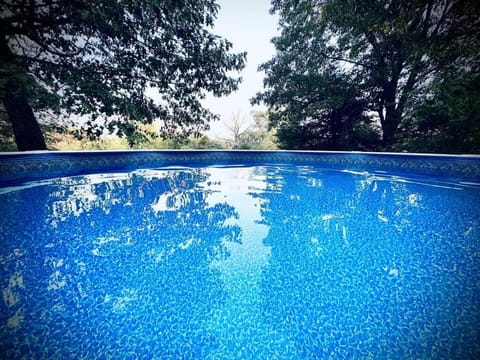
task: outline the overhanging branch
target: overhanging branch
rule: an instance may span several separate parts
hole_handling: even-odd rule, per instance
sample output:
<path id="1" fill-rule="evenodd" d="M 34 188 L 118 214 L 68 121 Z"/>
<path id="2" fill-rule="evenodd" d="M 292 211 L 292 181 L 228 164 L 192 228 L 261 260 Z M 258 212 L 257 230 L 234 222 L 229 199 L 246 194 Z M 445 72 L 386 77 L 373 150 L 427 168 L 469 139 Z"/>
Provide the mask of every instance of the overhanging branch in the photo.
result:
<path id="1" fill-rule="evenodd" d="M 326 58 L 331 60 L 344 62 L 359 66 L 361 66 L 366 68 L 370 67 L 368 65 L 361 62 L 356 61 L 349 59 L 343 58 L 343 57 L 324 55 L 326 54 L 322 55 L 326 57 Z"/>

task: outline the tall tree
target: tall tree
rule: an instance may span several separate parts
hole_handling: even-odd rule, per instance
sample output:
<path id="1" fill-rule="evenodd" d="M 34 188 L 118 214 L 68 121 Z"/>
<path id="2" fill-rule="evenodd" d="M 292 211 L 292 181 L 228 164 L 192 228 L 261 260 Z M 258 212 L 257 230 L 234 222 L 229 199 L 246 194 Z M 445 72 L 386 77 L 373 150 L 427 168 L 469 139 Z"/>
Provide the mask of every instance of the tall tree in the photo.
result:
<path id="1" fill-rule="evenodd" d="M 418 152 L 456 153 L 463 154 L 480 154 L 480 75 L 464 73 L 433 82 L 430 86 L 432 94 L 407 115 L 402 123 L 398 141 L 395 146 L 396 150 L 405 150 Z"/>
<path id="2" fill-rule="evenodd" d="M 378 136 L 374 130 L 369 127 L 370 120 L 366 115 L 366 103 L 361 97 L 359 90 L 350 84 L 346 78 L 331 67 L 326 73 L 317 74 L 293 70 L 294 74 L 290 74 L 287 81 L 269 95 L 275 99 L 275 106 L 269 117 L 270 125 L 277 129 L 276 135 L 281 148 L 293 149 L 355 150 L 364 149 L 373 149 Z"/>
<path id="3" fill-rule="evenodd" d="M 240 71 L 245 65 L 245 53 L 232 54 L 230 42 L 209 32 L 219 9 L 214 0 L 155 0 L 151 1 L 71 0 L 0 0 L 0 93 L 4 107 L 12 124 L 19 150 L 46 148 L 35 116 L 39 111 L 48 109 L 57 113 L 64 112 L 86 118 L 83 128 L 91 136 L 99 136 L 104 130 L 128 137 L 132 143 L 138 134 L 135 122 L 151 123 L 156 119 L 160 119 L 162 133 L 197 133 L 209 127 L 207 123 L 217 117 L 202 107 L 200 101 L 208 91 L 220 97 L 236 89 L 240 80 L 229 75 L 229 71 Z"/>
<path id="4" fill-rule="evenodd" d="M 404 115 L 418 104 L 428 92 L 428 84 L 437 77 L 460 68 L 470 71 L 478 71 L 480 63 L 480 2 L 471 0 L 423 0 L 413 1 L 391 0 L 272 0 L 272 10 L 280 15 L 281 35 L 273 40 L 277 50 L 276 56 L 260 67 L 266 72 L 265 84 L 267 90 L 258 94 L 255 101 L 266 103 L 294 131 L 302 131 L 302 126 L 322 117 L 307 109 L 318 109 L 317 113 L 326 108 L 322 102 L 332 98 L 328 82 L 336 83 L 340 79 L 357 90 L 357 96 L 352 97 L 352 101 L 360 101 L 365 105 L 363 113 L 379 123 L 381 127 L 383 148 L 390 148 L 394 142 Z M 302 108 L 302 122 L 292 120 L 291 109 L 295 106 Z M 313 82 L 315 95 L 304 91 Z M 341 96 L 344 91 L 339 91 L 336 96 Z M 330 122 L 336 120 L 327 116 Z"/>

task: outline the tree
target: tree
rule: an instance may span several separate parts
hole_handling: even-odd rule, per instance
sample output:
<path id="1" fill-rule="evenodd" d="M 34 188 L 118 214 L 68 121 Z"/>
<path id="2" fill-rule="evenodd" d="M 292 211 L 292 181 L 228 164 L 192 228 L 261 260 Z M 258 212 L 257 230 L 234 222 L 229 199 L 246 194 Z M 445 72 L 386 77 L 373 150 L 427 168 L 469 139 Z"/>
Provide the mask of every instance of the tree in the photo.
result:
<path id="1" fill-rule="evenodd" d="M 347 150 L 372 149 L 377 141 L 378 135 L 369 127 L 370 119 L 365 115 L 366 109 L 366 103 L 361 97 L 359 90 L 348 83 L 347 79 L 340 74 L 335 75 L 335 69 L 330 69 L 324 74 L 292 74 L 279 90 L 274 90 L 268 95 L 274 98 L 275 106 L 281 105 L 281 108 L 276 108 L 269 116 L 271 126 L 277 128 L 277 136 L 280 147 L 286 149 L 301 149 Z M 283 91 L 286 87 L 291 90 Z"/>
<path id="2" fill-rule="evenodd" d="M 229 75 L 230 71 L 240 71 L 245 65 L 245 53 L 235 54 L 229 53 L 233 44 L 209 32 L 218 11 L 218 5 L 212 0 L 161 0 L 145 1 L 73 0 L 68 1 L 46 0 L 1 0 L 0 5 L 0 93 L 4 107 L 12 124 L 19 150 L 46 148 L 35 116 L 46 110 L 59 114 L 76 115 L 84 120 L 83 130 L 91 137 L 99 136 L 106 130 L 128 138 L 132 144 L 139 134 L 134 122 L 149 123 L 160 119 L 162 133 L 166 135 L 198 133 L 208 127 L 208 122 L 217 117 L 202 107 L 200 101 L 208 91 L 220 97 L 236 89 L 240 80 Z"/>
<path id="3" fill-rule="evenodd" d="M 325 134 L 326 121 L 335 122 L 335 116 L 342 115 L 367 116 L 380 124 L 383 148 L 388 149 L 394 144 L 404 116 L 423 100 L 428 92 L 428 85 L 435 79 L 460 68 L 472 72 L 478 72 L 480 63 L 480 2 L 464 0 L 426 0 L 412 1 L 390 0 L 330 0 L 326 1 L 308 0 L 272 0 L 272 10 L 280 15 L 281 35 L 273 39 L 277 52 L 275 57 L 259 67 L 267 73 L 264 82 L 267 90 L 258 94 L 254 101 L 266 103 L 277 115 L 277 120 L 289 131 L 303 134 L 306 126 L 315 121 L 321 124 L 314 127 Z M 353 103 L 357 103 L 355 114 L 350 111 Z M 343 104 L 336 102 L 334 98 L 343 98 Z M 328 107 L 333 102 L 335 107 Z"/>
<path id="4" fill-rule="evenodd" d="M 276 129 L 270 126 L 269 121 L 270 114 L 268 112 L 256 110 L 254 110 L 250 113 L 253 119 L 253 125 L 243 134 L 242 139 L 242 147 L 247 149 L 268 150 L 274 150 L 278 148 L 277 142 L 277 138 Z"/>
<path id="5" fill-rule="evenodd" d="M 235 149 L 241 147 L 242 143 L 242 138 L 243 134 L 249 130 L 251 126 L 248 122 L 245 116 L 241 116 L 240 112 L 236 112 L 238 113 L 233 115 L 232 116 L 229 121 L 225 123 L 225 126 L 228 131 L 229 138 L 220 138 L 224 141 L 230 146 Z"/>
<path id="6" fill-rule="evenodd" d="M 402 129 L 396 149 L 421 152 L 458 153 L 480 154 L 480 75 L 464 73 L 431 84 L 432 96 L 426 99 L 409 114 L 401 125 Z"/>
<path id="7" fill-rule="evenodd" d="M 225 123 L 225 126 L 228 131 L 228 137 L 224 138 L 218 138 L 226 144 L 227 148 L 240 149 L 248 149 L 269 150 L 277 148 L 274 129 L 269 128 L 268 114 L 264 112 L 255 110 L 250 112 L 250 117 L 248 118 L 244 115 L 242 116 L 239 112 L 231 117 L 229 121 Z"/>

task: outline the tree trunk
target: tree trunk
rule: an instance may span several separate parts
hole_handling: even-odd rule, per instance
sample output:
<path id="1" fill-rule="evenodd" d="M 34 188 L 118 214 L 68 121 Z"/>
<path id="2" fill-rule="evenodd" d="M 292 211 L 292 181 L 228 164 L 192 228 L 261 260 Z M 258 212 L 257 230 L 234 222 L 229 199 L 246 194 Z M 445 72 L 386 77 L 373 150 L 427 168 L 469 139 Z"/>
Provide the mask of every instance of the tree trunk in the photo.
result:
<path id="1" fill-rule="evenodd" d="M 5 89 L 3 99 L 3 103 L 13 128 L 16 143 L 19 151 L 34 150 L 47 150 L 46 145 L 39 126 L 36 120 L 31 107 L 28 102 L 27 98 L 15 83 L 14 80 L 10 80 Z"/>
<path id="2" fill-rule="evenodd" d="M 46 150 L 46 145 L 42 134 L 24 90 L 16 76 L 17 74 L 13 75 L 6 82 L 0 92 L 3 96 L 3 104 L 13 128 L 16 143 L 19 151 L 34 150 Z M 9 47 L 5 36 L 0 36 L 0 52 L 2 55 L 2 65 L 15 67 L 20 74 L 27 69 L 15 62 L 14 57 Z"/>
<path id="3" fill-rule="evenodd" d="M 385 119 L 382 125 L 383 136 L 382 139 L 382 144 L 385 149 L 389 149 L 395 142 L 395 138 L 400 122 L 400 114 L 394 109 L 389 110 L 388 108 L 385 115 Z"/>
<path id="4" fill-rule="evenodd" d="M 389 149 L 395 142 L 395 136 L 397 132 L 400 122 L 402 114 L 400 112 L 397 108 L 395 103 L 396 97 L 397 87 L 398 81 L 398 77 L 394 77 L 394 80 L 390 81 L 384 88 L 383 94 L 384 98 L 385 108 L 385 116 L 381 124 L 382 128 L 383 135 L 382 140 L 382 144 L 384 149 Z"/>

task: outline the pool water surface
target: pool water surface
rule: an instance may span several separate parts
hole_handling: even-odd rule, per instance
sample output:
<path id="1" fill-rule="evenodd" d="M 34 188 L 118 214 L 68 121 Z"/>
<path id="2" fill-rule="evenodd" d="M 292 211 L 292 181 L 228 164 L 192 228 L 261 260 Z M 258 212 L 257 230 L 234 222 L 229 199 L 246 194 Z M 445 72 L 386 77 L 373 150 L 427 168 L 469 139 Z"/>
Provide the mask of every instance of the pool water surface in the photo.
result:
<path id="1" fill-rule="evenodd" d="M 408 178 L 362 172 L 329 170 L 313 166 L 253 166 L 170 167 L 55 178 L 0 188 L 0 275 L 2 295 L 0 302 L 0 354 L 9 359 L 137 359 L 222 359 L 431 358 L 466 359 L 480 357 L 480 186 L 437 178 Z"/>

